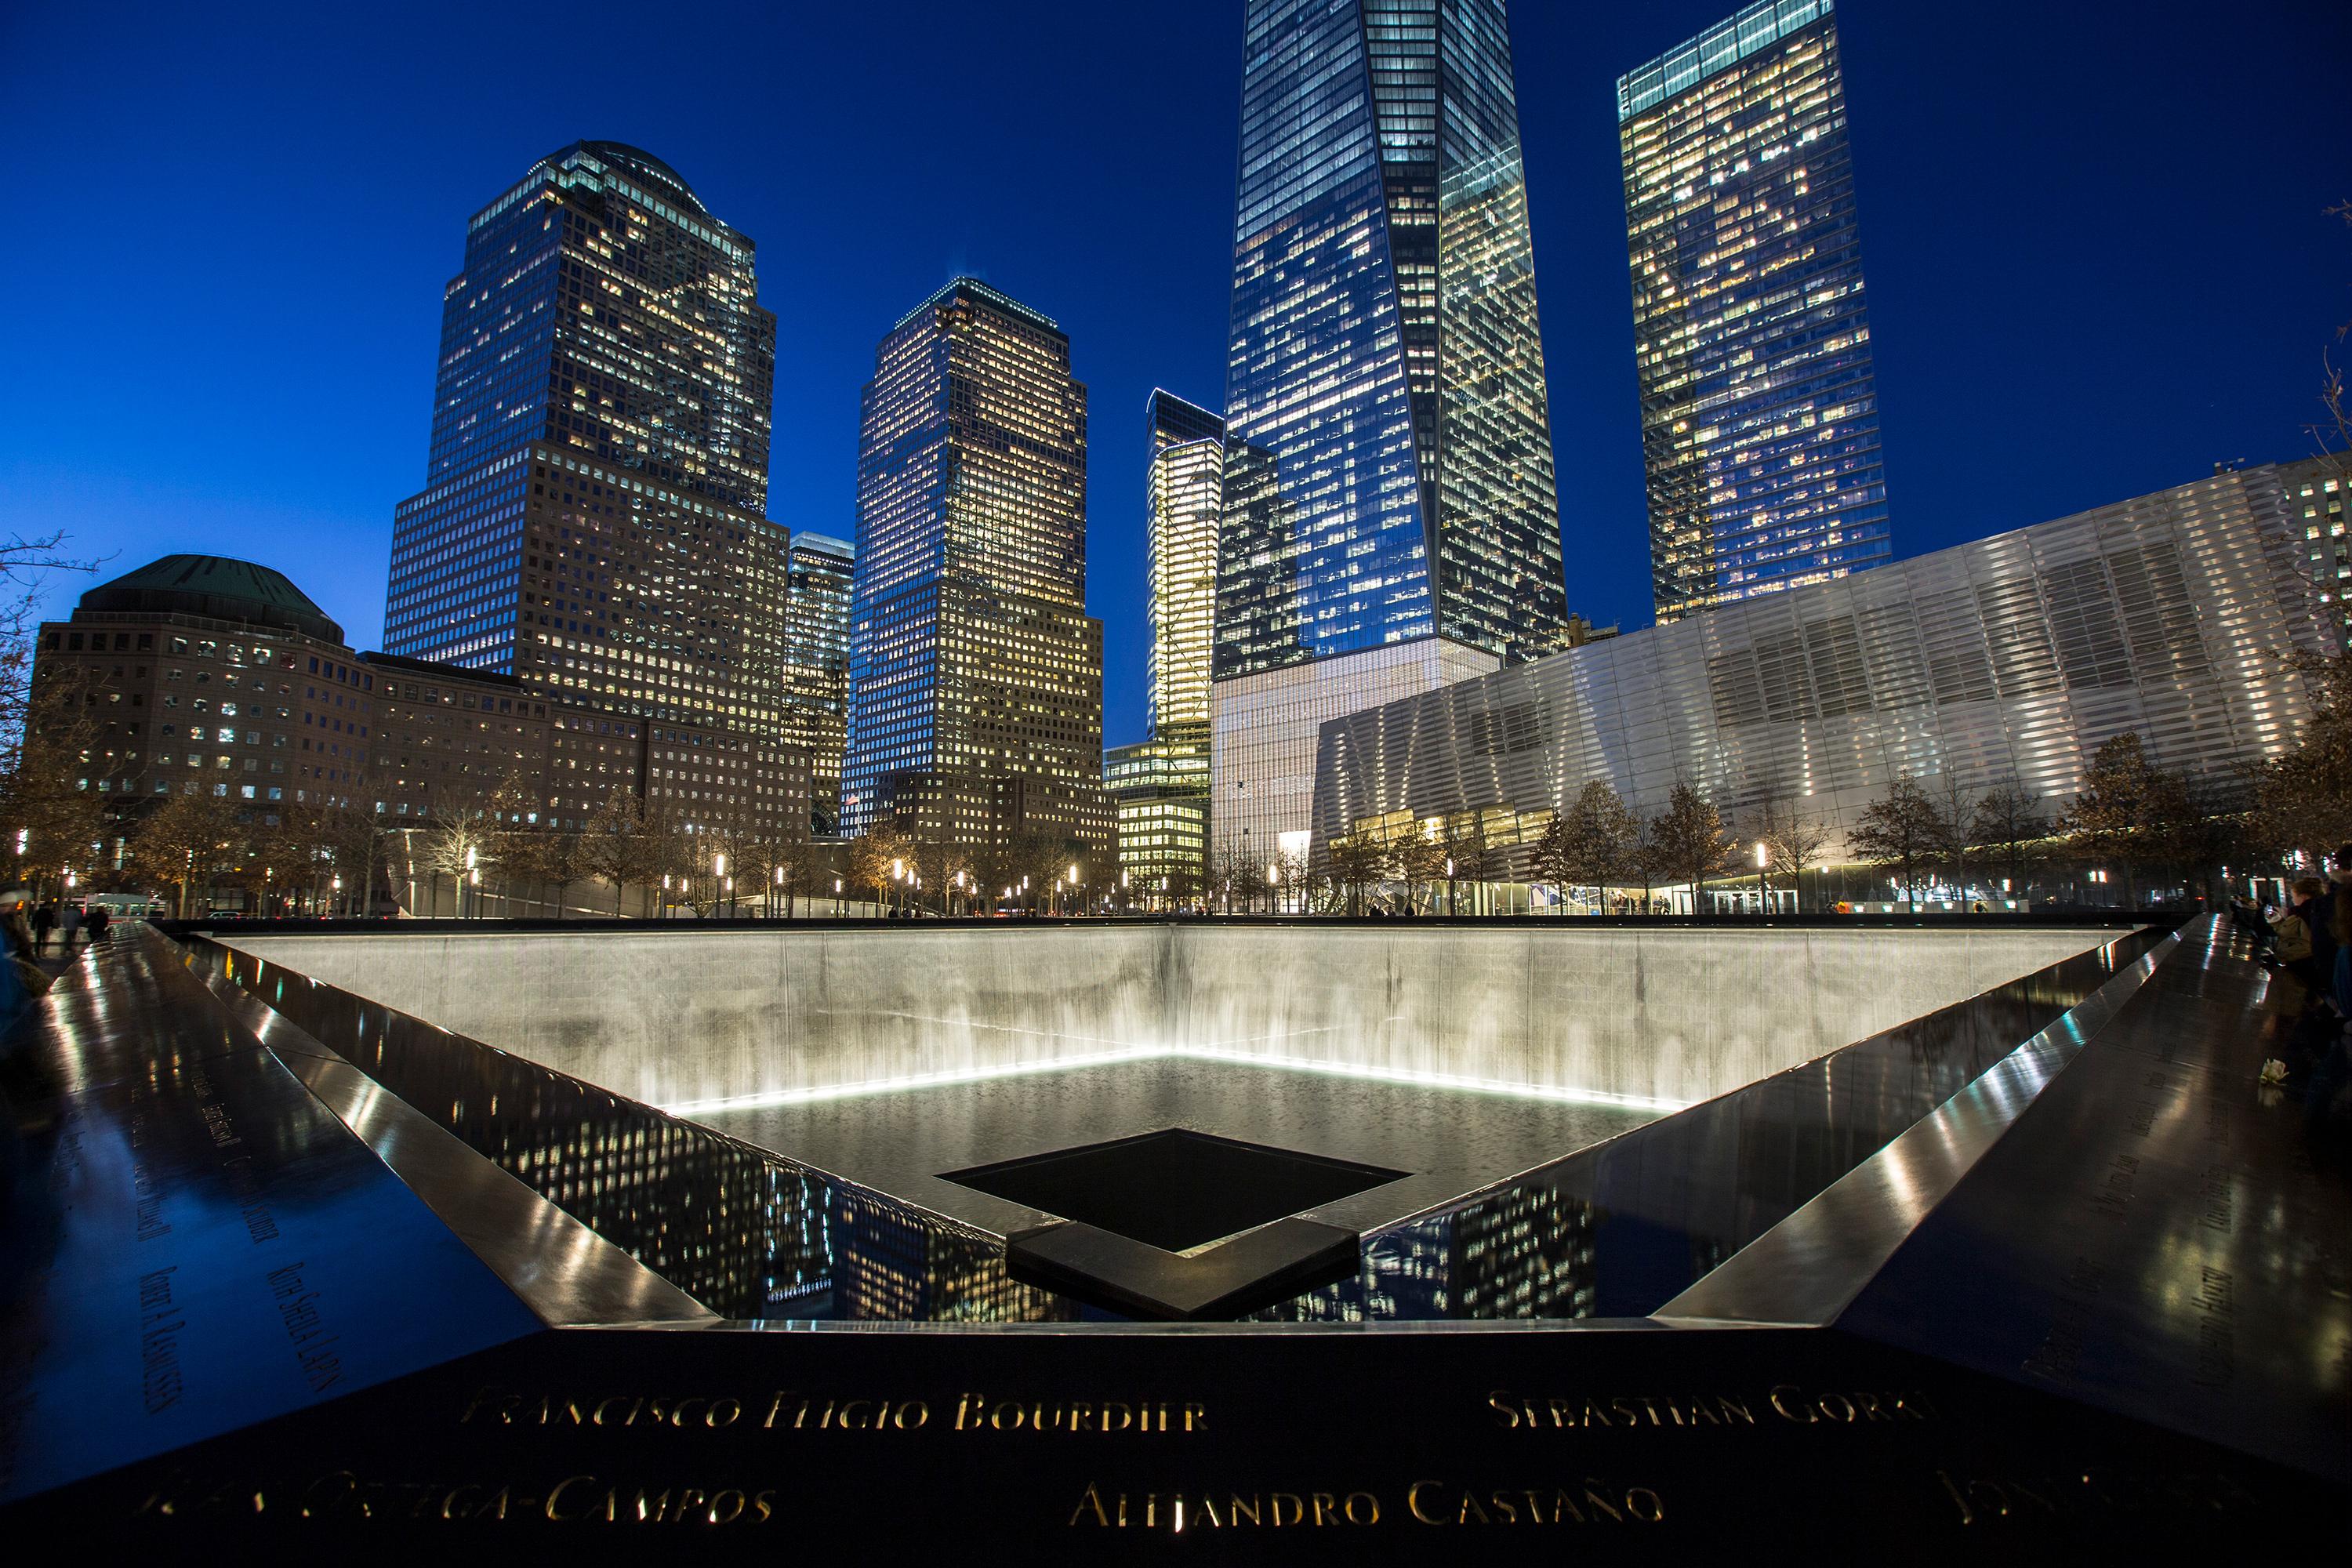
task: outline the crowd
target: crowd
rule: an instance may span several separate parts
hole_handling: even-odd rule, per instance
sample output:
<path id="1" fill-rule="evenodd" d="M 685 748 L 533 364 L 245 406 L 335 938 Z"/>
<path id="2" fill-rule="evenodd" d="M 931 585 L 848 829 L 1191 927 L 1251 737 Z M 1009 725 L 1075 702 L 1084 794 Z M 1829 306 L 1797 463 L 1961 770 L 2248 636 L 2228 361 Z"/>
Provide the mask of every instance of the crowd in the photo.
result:
<path id="1" fill-rule="evenodd" d="M 2306 876 L 2292 883 L 2286 906 L 2256 908 L 2243 899 L 2232 900 L 2236 922 L 2266 947 L 2265 959 L 2277 974 L 2276 1005 L 2287 1021 L 2279 1055 L 2264 1062 L 2263 1079 L 2302 1103 L 2308 1130 L 2322 1131 L 2352 1077 L 2352 843 L 2345 844 L 2327 859 L 2326 876 Z"/>

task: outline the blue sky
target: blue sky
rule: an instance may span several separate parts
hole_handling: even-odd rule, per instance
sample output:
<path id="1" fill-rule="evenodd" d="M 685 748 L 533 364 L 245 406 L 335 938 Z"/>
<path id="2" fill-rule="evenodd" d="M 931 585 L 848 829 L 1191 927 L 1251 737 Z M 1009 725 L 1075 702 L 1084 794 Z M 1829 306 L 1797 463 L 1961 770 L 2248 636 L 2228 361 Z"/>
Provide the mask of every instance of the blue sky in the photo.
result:
<path id="1" fill-rule="evenodd" d="M 916 4 L 646 6 L 85 5 L 17 0 L 0 8 L 0 129 L 13 153 L 0 294 L 12 304 L 0 365 L 0 530 L 63 530 L 118 572 L 180 549 L 247 556 L 284 569 L 366 647 L 379 636 L 393 506 L 422 485 L 441 288 L 460 262 L 465 220 L 540 155 L 582 136 L 638 143 L 680 169 L 712 209 L 757 240 L 762 300 L 780 317 L 771 516 L 793 528 L 852 532 L 857 392 L 888 324 L 956 270 L 977 273 L 1062 322 L 1092 398 L 1090 605 L 1106 622 L 1108 738 L 1133 740 L 1143 729 L 1141 408 L 1152 384 L 1221 403 L 1241 2 Z M 2327 3 L 1965 7 L 1852 0 L 1840 10 L 1897 554 L 1911 555 L 2198 477 L 2221 458 L 2278 459 L 2307 452 L 2323 349 L 2352 310 L 2352 234 L 2322 210 L 2352 195 L 2352 7 Z M 1650 598 L 1613 102 L 1613 78 L 1728 14 L 1730 0 L 1603 5 L 1520 0 L 1513 22 L 1572 606 L 1599 620 L 1647 625 Z"/>

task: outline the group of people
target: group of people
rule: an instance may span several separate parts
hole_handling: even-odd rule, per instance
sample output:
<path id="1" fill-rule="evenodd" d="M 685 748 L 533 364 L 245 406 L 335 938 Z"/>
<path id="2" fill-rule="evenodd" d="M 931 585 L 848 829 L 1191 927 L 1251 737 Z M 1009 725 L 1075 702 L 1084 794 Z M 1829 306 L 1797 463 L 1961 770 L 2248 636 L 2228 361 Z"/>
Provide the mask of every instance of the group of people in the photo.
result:
<path id="1" fill-rule="evenodd" d="M 44 954 L 52 931 L 61 931 L 62 952 L 68 956 L 75 951 L 77 936 L 86 933 L 89 944 L 104 941 L 111 913 L 103 904 L 91 903 L 86 911 L 79 905 L 51 899 L 31 908 L 28 918 L 32 956 L 37 959 Z"/>
<path id="2" fill-rule="evenodd" d="M 2243 900 L 2233 900 L 2235 920 L 2267 947 L 2266 959 L 2284 980 L 2279 988 L 2280 1011 L 2289 1018 L 2279 1056 L 2265 1061 L 2263 1079 L 2302 1100 L 2307 1125 L 2315 1131 L 2326 1123 L 2339 1095 L 2352 1080 L 2352 843 L 2347 843 L 2327 858 L 2325 876 L 2305 876 L 2292 884 L 2288 904 L 2256 910 Z"/>

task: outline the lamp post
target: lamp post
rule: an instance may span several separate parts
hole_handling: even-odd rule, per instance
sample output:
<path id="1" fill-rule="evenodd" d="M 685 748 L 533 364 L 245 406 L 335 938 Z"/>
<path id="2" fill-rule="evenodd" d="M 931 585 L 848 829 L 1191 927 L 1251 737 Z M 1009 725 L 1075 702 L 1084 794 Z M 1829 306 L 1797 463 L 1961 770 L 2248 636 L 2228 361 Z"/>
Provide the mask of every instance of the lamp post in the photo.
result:
<path id="1" fill-rule="evenodd" d="M 465 860 L 467 884 L 478 889 L 479 879 L 477 866 L 477 848 L 469 845 L 466 850 Z M 475 914 L 478 915 L 478 891 L 472 895 L 472 905 Z M 465 916 L 463 888 L 461 888 L 461 919 Z"/>
<path id="2" fill-rule="evenodd" d="M 340 907 L 342 879 L 338 872 L 332 879 L 331 886 L 335 896 L 334 906 Z M 267 874 L 265 869 L 265 887 Z"/>
<path id="3" fill-rule="evenodd" d="M 835 895 L 836 904 L 835 917 L 840 919 L 844 912 L 843 899 L 844 885 L 840 878 L 834 879 L 833 889 Z"/>
<path id="4" fill-rule="evenodd" d="M 1754 846 L 1755 863 L 1758 872 L 1759 896 L 1759 915 L 1769 912 L 1767 906 L 1767 883 L 1766 879 L 1769 857 L 1768 845 L 1759 839 Z"/>
<path id="5" fill-rule="evenodd" d="M 713 873 L 719 885 L 717 891 L 724 895 L 728 915 L 730 919 L 734 911 L 732 895 L 732 879 L 727 875 L 727 856 L 723 851 L 713 855 Z"/>

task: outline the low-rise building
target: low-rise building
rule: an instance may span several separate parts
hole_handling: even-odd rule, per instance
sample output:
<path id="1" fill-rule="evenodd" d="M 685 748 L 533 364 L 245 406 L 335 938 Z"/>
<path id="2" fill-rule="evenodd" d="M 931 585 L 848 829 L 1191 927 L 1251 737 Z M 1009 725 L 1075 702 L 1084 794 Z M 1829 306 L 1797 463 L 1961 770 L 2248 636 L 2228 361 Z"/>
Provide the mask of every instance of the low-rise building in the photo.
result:
<path id="1" fill-rule="evenodd" d="M 1709 614 L 1607 639 L 1330 721 L 1319 730 L 1314 791 L 1316 852 L 1322 863 L 1340 839 L 1474 830 L 1499 857 L 1496 877 L 1527 881 L 1541 826 L 1598 779 L 1644 816 L 1663 811 L 1675 784 L 1692 786 L 1738 831 L 1769 808 L 1796 814 L 1828 832 L 1827 858 L 1843 857 L 1846 834 L 1903 773 L 1934 795 L 1969 803 L 2008 783 L 2058 810 L 2079 792 L 2091 757 L 2109 739 L 2136 733 L 2157 765 L 2214 778 L 2291 747 L 2309 706 L 2287 654 L 2340 650 L 2343 630 L 2308 577 L 2306 499 L 2294 465 L 2244 468 L 1835 580 L 1717 606 Z"/>

